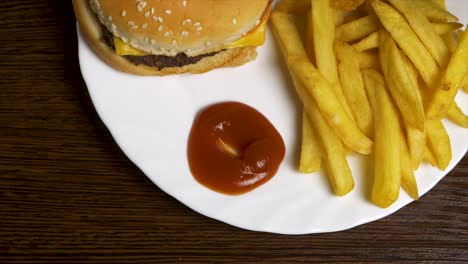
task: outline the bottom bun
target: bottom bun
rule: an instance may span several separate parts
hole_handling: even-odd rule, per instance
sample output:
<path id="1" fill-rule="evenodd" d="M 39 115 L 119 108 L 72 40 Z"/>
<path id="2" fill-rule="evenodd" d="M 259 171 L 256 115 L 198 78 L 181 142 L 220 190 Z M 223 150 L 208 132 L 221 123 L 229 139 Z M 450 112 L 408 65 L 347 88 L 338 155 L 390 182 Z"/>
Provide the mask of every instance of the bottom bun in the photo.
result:
<path id="1" fill-rule="evenodd" d="M 91 9 L 87 0 L 73 0 L 73 4 L 77 20 L 80 26 L 80 29 L 86 41 L 95 53 L 103 60 L 114 68 L 124 72 L 139 75 L 165 75 L 185 73 L 203 73 L 216 68 L 223 67 L 230 67 L 239 66 L 251 61 L 255 60 L 257 55 L 255 47 L 234 48 L 221 51 L 212 56 L 206 57 L 194 64 L 186 65 L 182 67 L 169 67 L 160 69 L 144 65 L 136 65 L 116 53 L 110 46 L 105 43 L 103 36 L 103 27 Z"/>

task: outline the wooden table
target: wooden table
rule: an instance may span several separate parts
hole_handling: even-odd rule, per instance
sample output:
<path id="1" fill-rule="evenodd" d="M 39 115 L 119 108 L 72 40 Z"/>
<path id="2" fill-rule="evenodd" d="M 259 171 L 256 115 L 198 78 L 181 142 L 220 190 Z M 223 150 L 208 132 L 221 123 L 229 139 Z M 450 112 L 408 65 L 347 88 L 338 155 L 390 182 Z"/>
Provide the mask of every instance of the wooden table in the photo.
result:
<path id="1" fill-rule="evenodd" d="M 78 64 L 75 20 L 70 1 L 58 0 L 24 0 L 20 1 L 0 1 L 0 263 L 264 263 L 283 263 L 304 262 L 337 263 L 468 263 L 468 156 L 427 195 L 392 215 L 381 220 L 340 233 L 297 236 L 287 236 L 245 231 L 205 217 L 189 209 L 157 188 L 121 152 L 96 114 L 82 79 Z"/>

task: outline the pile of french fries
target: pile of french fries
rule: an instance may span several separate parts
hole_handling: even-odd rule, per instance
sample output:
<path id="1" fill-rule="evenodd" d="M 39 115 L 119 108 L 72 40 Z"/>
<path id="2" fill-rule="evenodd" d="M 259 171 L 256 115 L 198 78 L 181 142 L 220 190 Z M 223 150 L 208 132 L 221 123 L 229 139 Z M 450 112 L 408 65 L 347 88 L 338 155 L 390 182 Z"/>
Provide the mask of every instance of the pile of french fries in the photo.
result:
<path id="1" fill-rule="evenodd" d="M 450 139 L 441 120 L 446 117 L 461 127 L 468 128 L 468 118 L 456 104 L 454 99 L 461 86 L 466 93 L 468 86 L 468 32 L 461 30 L 462 26 L 456 17 L 446 10 L 444 1 L 434 0 L 282 0 L 276 7 L 271 16 L 274 33 L 286 61 L 297 93 L 303 104 L 302 146 L 299 170 L 304 173 L 313 173 L 323 168 L 335 195 L 344 196 L 354 189 L 354 181 L 346 156 L 353 152 L 367 155 L 371 154 L 374 169 L 370 201 L 386 209 L 398 199 L 401 186 L 414 200 L 419 197 L 414 171 L 424 161 L 445 170 L 452 159 Z M 305 27 L 300 26 L 301 21 L 305 21 Z"/>

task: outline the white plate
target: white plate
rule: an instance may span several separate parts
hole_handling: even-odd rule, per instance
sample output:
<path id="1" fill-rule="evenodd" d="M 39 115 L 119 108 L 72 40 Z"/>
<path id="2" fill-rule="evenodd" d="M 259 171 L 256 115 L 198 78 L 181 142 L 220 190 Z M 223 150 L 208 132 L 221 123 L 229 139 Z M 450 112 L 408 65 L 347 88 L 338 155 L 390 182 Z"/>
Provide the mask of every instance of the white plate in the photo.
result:
<path id="1" fill-rule="evenodd" d="M 356 183 L 354 191 L 345 197 L 337 197 L 330 192 L 325 176 L 321 173 L 302 175 L 297 172 L 298 149 L 301 109 L 284 67 L 273 38 L 269 35 L 266 45 L 258 49 L 259 55 L 257 60 L 242 67 L 220 69 L 201 75 L 181 75 L 165 77 L 138 77 L 117 72 L 104 63 L 92 52 L 79 34 L 79 55 L 82 73 L 87 85 L 93 102 L 99 115 L 125 154 L 161 189 L 194 210 L 204 215 L 244 229 L 285 234 L 302 234 L 339 231 L 382 218 L 396 211 L 413 200 L 402 190 L 398 201 L 387 209 L 382 209 L 366 201 L 364 183 L 366 158 L 350 156 L 349 161 Z M 186 155 L 186 143 L 193 119 L 199 109 L 221 101 L 239 101 L 255 107 L 271 121 L 282 135 L 287 148 L 285 160 L 275 177 L 259 188 L 247 194 L 239 196 L 227 196 L 211 191 L 196 182 L 189 171 Z M 454 157 L 448 169 L 444 172 L 424 164 L 416 173 L 420 195 L 426 193 L 450 171 L 464 155 L 468 148 L 468 132 L 447 121 L 445 123 L 451 139 Z M 449 6 L 466 24 L 468 13 L 468 2 L 451 0 Z M 456 98 L 467 112 L 468 96 L 464 95 Z"/>

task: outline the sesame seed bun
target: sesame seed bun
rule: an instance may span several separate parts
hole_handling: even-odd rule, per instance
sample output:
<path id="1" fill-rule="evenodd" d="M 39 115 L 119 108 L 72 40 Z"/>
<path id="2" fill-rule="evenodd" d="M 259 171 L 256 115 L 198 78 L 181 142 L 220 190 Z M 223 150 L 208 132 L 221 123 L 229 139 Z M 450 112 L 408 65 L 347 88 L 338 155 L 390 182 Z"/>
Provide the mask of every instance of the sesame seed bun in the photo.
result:
<path id="1" fill-rule="evenodd" d="M 226 66 L 238 66 L 256 58 L 256 47 L 251 47 L 223 49 L 225 45 L 237 40 L 255 28 L 260 20 L 265 18 L 268 14 L 272 0 L 181 0 L 161 1 L 157 0 L 137 1 L 91 0 L 72 0 L 78 22 L 83 35 L 90 46 L 100 57 L 115 68 L 125 72 L 141 75 L 162 75 L 189 72 L 200 73 L 216 68 Z M 214 56 L 207 56 L 196 63 L 180 67 L 173 67 L 160 69 L 143 65 L 135 65 L 124 57 L 117 55 L 113 49 L 103 41 L 103 24 L 111 33 L 120 38 L 129 45 L 139 50 L 156 55 L 174 56 L 182 52 L 190 56 L 194 56 L 216 52 Z"/>

